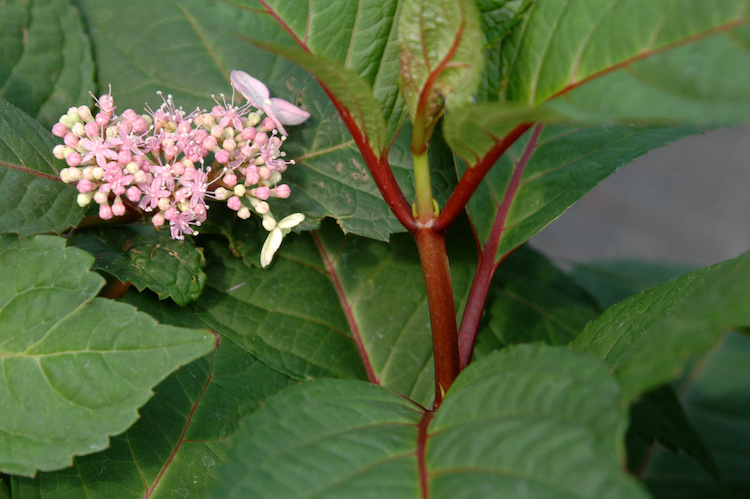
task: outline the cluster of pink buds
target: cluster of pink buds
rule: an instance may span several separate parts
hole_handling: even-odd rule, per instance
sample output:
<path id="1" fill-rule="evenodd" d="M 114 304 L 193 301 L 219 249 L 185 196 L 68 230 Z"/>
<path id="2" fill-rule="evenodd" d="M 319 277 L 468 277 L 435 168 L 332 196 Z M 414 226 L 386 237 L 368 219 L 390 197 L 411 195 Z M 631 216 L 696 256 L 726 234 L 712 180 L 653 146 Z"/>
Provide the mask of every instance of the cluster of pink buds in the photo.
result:
<path id="1" fill-rule="evenodd" d="M 127 207 L 153 213 L 151 220 L 156 227 L 169 223 L 172 238 L 178 239 L 197 234 L 196 228 L 206 219 L 209 199 L 222 200 L 244 220 L 253 212 L 262 217 L 262 225 L 270 232 L 261 254 L 262 266 L 269 264 L 284 235 L 305 218 L 302 214 L 293 214 L 277 222 L 270 211 L 269 198 L 287 198 L 290 194 L 290 186 L 281 183 L 282 175 L 293 160 L 286 160 L 282 147 L 287 135 L 283 125 L 301 124 L 310 114 L 285 100 L 269 98 L 269 92 L 263 83 L 241 71 L 232 71 L 231 78 L 232 86 L 248 100 L 244 105 L 234 105 L 234 94 L 228 103 L 223 93 L 209 113 L 198 108 L 190 114 L 175 106 L 172 96 L 162 97 L 163 103 L 158 109 L 139 114 L 129 108 L 117 115 L 111 91 L 95 100 L 98 110 L 95 115 L 88 106 L 73 107 L 53 126 L 52 133 L 63 139 L 64 144 L 54 147 L 53 154 L 69 165 L 60 173 L 62 181 L 77 185 L 79 206 L 86 206 L 93 201 L 99 205 L 99 217 L 106 220 L 125 214 Z"/>

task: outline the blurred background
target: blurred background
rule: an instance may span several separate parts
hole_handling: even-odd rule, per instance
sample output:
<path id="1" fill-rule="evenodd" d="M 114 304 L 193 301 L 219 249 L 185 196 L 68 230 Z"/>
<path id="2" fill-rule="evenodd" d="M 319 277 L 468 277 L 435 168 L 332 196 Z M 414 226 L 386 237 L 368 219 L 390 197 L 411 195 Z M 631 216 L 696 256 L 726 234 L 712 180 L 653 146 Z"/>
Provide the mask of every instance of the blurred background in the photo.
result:
<path id="1" fill-rule="evenodd" d="M 750 249 L 750 125 L 744 125 L 684 139 L 648 153 L 612 175 L 531 240 L 531 244 L 565 268 L 574 263 L 618 259 L 636 259 L 650 261 L 663 261 L 697 267 L 704 266 L 734 257 Z"/>

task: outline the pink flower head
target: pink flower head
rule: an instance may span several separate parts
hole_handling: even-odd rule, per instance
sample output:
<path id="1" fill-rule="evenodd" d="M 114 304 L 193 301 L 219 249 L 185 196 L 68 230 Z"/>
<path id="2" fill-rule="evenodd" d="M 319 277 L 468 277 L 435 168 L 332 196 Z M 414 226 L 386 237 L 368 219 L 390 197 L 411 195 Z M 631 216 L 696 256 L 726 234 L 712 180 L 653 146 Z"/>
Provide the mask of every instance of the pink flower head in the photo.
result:
<path id="1" fill-rule="evenodd" d="M 234 70 L 230 73 L 230 79 L 233 86 L 255 107 L 264 111 L 273 121 L 276 125 L 276 127 L 282 134 L 287 135 L 287 133 L 282 124 L 293 125 L 300 124 L 309 118 L 310 114 L 298 107 L 284 100 L 276 98 L 271 98 L 268 89 L 262 82 L 242 71 Z"/>

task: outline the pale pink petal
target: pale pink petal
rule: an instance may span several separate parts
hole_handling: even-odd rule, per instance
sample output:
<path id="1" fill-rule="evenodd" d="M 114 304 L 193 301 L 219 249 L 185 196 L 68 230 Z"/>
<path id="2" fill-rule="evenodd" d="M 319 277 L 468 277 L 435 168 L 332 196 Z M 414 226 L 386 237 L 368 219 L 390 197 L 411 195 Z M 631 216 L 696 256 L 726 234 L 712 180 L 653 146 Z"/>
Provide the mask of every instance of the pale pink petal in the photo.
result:
<path id="1" fill-rule="evenodd" d="M 271 107 L 274 113 L 274 114 L 281 123 L 287 125 L 297 125 L 302 123 L 310 117 L 309 113 L 285 100 L 277 98 L 271 98 Z"/>
<path id="2" fill-rule="evenodd" d="M 254 106 L 260 110 L 264 101 L 269 98 L 269 90 L 262 82 L 242 71 L 234 70 L 230 74 L 230 80 L 233 86 Z"/>

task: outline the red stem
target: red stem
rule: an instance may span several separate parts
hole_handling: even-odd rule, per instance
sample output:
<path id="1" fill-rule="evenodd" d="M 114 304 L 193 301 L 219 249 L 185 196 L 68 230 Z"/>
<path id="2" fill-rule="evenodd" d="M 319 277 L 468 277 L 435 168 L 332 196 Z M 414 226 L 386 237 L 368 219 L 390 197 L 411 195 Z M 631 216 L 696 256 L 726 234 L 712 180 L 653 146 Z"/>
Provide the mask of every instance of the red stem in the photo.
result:
<path id="1" fill-rule="evenodd" d="M 484 179 L 489 171 L 502 154 L 531 127 L 534 123 L 522 123 L 509 133 L 500 141 L 495 144 L 474 166 L 470 166 L 463 174 L 452 194 L 439 216 L 432 224 L 433 230 L 440 232 L 446 230 L 464 210 L 471 197 L 479 185 Z"/>
<path id="2" fill-rule="evenodd" d="M 449 264 L 446 250 L 444 234 L 434 232 L 429 228 L 422 228 L 415 233 L 415 238 L 423 271 L 428 300 L 432 332 L 435 372 L 436 391 L 434 408 L 437 408 L 460 371 L 457 328 L 455 306 Z"/>
<path id="3" fill-rule="evenodd" d="M 460 365 L 462 369 L 470 363 L 478 331 L 479 324 L 487 298 L 492 278 L 495 271 L 505 255 L 496 262 L 497 252 L 501 238 L 503 234 L 510 207 L 517 193 L 524 170 L 536 147 L 543 125 L 539 124 L 534 129 L 521 158 L 516 164 L 507 188 L 497 212 L 489 237 L 484 248 L 480 249 L 479 262 L 467 303 L 461 325 L 459 336 Z"/>
<path id="4" fill-rule="evenodd" d="M 312 231 L 312 236 L 316 246 L 322 258 L 325 268 L 328 273 L 348 322 L 353 338 L 363 362 L 369 381 L 374 384 L 381 384 L 375 373 L 371 363 L 359 330 L 359 326 L 353 312 L 352 307 L 347 298 L 340 282 L 334 265 L 334 261 L 330 259 L 320 238 L 317 231 Z"/>

